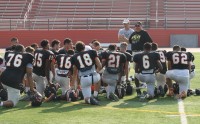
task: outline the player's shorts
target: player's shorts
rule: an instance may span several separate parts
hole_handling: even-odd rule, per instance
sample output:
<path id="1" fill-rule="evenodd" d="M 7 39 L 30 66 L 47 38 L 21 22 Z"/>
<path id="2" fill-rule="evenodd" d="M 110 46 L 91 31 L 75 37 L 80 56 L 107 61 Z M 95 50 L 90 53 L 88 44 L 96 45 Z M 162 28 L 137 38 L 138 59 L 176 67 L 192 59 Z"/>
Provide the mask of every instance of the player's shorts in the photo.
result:
<path id="1" fill-rule="evenodd" d="M 182 70 L 174 69 L 172 70 L 168 70 L 166 73 L 166 78 L 170 78 L 170 79 L 175 81 L 175 82 L 179 84 L 179 93 L 182 93 L 184 91 L 186 93 L 187 93 L 189 82 L 189 76 L 190 78 L 189 74 L 189 70 L 186 69 Z"/>
<path id="2" fill-rule="evenodd" d="M 2 84 L 5 89 L 7 89 L 8 95 L 8 100 L 13 102 L 13 104 L 15 107 L 18 102 L 20 97 L 20 90 L 18 89 L 13 88 L 6 85 Z"/>
<path id="3" fill-rule="evenodd" d="M 100 80 L 100 74 L 96 73 L 93 73 L 93 74 L 82 76 L 80 76 L 80 82 L 84 98 L 91 97 L 91 85 L 99 82 Z"/>
<path id="4" fill-rule="evenodd" d="M 146 74 L 136 73 L 135 76 L 139 81 L 144 82 L 147 84 L 147 93 L 152 96 L 154 96 L 155 82 L 156 81 L 155 74 Z"/>
<path id="5" fill-rule="evenodd" d="M 107 73 L 109 72 L 105 69 L 104 73 L 103 71 L 102 80 L 103 82 L 111 86 L 116 86 L 118 78 L 119 78 L 118 74 L 113 74 Z"/>
<path id="6" fill-rule="evenodd" d="M 36 83 L 36 89 L 43 97 L 44 95 L 44 91 L 46 87 L 47 84 L 45 83 L 48 83 L 44 80 L 46 80 L 46 77 L 39 76 L 33 73 L 33 79 Z"/>
<path id="7" fill-rule="evenodd" d="M 70 87 L 70 78 L 68 77 L 63 77 L 56 75 L 55 79 L 57 83 L 59 83 L 60 86 L 62 90 L 62 95 L 65 95 L 65 93 Z"/>
<path id="8" fill-rule="evenodd" d="M 194 71 L 190 73 L 190 79 L 193 79 L 195 75 L 195 72 Z"/>
<path id="9" fill-rule="evenodd" d="M 166 78 L 165 74 L 159 73 L 158 73 L 154 76 L 156 76 L 157 86 L 157 87 L 162 86 L 163 88 L 166 83 Z"/>

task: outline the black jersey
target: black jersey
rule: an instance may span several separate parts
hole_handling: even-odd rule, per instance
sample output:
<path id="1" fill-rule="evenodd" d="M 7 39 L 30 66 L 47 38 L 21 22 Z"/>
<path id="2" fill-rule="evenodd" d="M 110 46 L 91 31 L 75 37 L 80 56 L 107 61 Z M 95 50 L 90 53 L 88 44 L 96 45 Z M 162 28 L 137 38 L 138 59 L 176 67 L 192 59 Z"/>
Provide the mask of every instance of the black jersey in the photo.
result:
<path id="1" fill-rule="evenodd" d="M 67 77 L 67 76 L 70 70 L 71 71 L 72 71 L 71 56 L 65 54 L 61 54 L 57 56 L 56 59 L 57 64 L 58 68 L 57 72 L 56 70 L 57 75 L 63 77 Z"/>
<path id="2" fill-rule="evenodd" d="M 132 55 L 128 52 L 124 52 L 124 53 L 126 57 L 126 61 L 131 62 L 132 60 Z M 123 52 L 122 51 L 122 53 L 123 53 Z"/>
<path id="3" fill-rule="evenodd" d="M 114 52 L 108 51 L 104 52 L 102 54 L 102 60 L 105 61 L 106 61 L 106 66 L 105 64 L 106 69 L 108 72 L 108 73 L 112 74 L 116 74 L 120 73 L 123 69 L 123 65 L 122 67 L 123 63 L 127 62 L 126 61 L 126 57 L 124 53 L 113 51 Z"/>
<path id="4" fill-rule="evenodd" d="M 159 50 L 155 52 L 158 53 L 160 56 L 160 61 L 163 67 L 163 70 L 159 73 L 165 74 L 167 70 L 167 65 L 166 52 L 165 50 Z M 158 67 L 157 66 L 157 68 L 158 68 Z"/>
<path id="5" fill-rule="evenodd" d="M 160 57 L 158 53 L 154 52 L 144 52 L 142 53 L 136 54 L 133 59 L 134 62 L 138 64 L 139 72 L 139 73 L 146 74 L 153 74 L 157 66 L 157 61 L 160 60 Z"/>
<path id="6" fill-rule="evenodd" d="M 59 54 L 67 54 L 67 50 L 63 48 L 59 50 L 58 53 Z"/>
<path id="7" fill-rule="evenodd" d="M 4 57 L 6 62 L 6 69 L 2 74 L 0 78 L 1 82 L 4 84 L 13 88 L 19 89 L 19 84 L 23 82 L 22 81 L 26 72 L 26 67 L 29 66 L 33 67 L 32 66 L 34 59 L 33 55 L 32 55 L 28 53 L 9 52 L 6 52 Z"/>
<path id="8" fill-rule="evenodd" d="M 52 51 L 46 50 L 36 50 L 34 54 L 35 60 L 33 71 L 36 75 L 45 77 L 45 72 L 46 60 L 49 60 L 50 62 L 54 59 L 54 55 Z"/>
<path id="9" fill-rule="evenodd" d="M 97 54 L 97 52 L 93 50 L 88 50 L 90 51 L 85 51 L 77 53 L 71 58 L 71 61 L 72 65 L 75 65 L 81 74 L 78 75 L 86 75 L 90 73 L 92 73 L 96 71 L 95 66 L 95 58 L 98 57 Z"/>
<path id="10" fill-rule="evenodd" d="M 52 49 L 51 51 L 53 52 L 55 56 L 59 55 L 59 52 Z"/>
<path id="11" fill-rule="evenodd" d="M 189 69 L 188 66 L 189 68 L 189 63 L 191 60 L 191 56 L 187 53 L 189 52 L 183 52 L 179 51 L 181 52 L 168 52 L 167 55 L 167 60 L 171 62 L 171 69 Z"/>

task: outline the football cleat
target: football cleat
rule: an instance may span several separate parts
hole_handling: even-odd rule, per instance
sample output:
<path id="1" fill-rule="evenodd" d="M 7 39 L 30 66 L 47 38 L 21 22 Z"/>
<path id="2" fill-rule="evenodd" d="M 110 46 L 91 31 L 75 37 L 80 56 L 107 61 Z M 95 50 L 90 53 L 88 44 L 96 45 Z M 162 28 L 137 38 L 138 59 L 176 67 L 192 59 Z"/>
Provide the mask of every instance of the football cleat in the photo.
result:
<path id="1" fill-rule="evenodd" d="M 117 95 L 113 93 L 110 93 L 109 95 L 109 99 L 113 101 L 119 101 L 119 99 Z"/>
<path id="2" fill-rule="evenodd" d="M 164 93 L 166 94 L 168 90 L 168 85 L 166 83 L 164 86 Z"/>
<path id="3" fill-rule="evenodd" d="M 187 96 L 190 96 L 195 94 L 195 90 L 189 89 L 187 91 Z"/>
<path id="4" fill-rule="evenodd" d="M 97 101 L 94 97 L 90 97 L 90 104 L 93 105 L 100 105 L 99 102 L 100 101 Z"/>
<path id="5" fill-rule="evenodd" d="M 179 94 L 179 84 L 177 83 L 173 83 L 173 90 L 174 94 Z"/>
<path id="6" fill-rule="evenodd" d="M 140 97 L 142 94 L 140 89 L 136 89 L 137 97 Z"/>
<path id="7" fill-rule="evenodd" d="M 199 96 L 200 94 L 200 89 L 195 89 L 195 94 Z"/>
<path id="8" fill-rule="evenodd" d="M 133 86 L 129 83 L 127 83 L 126 92 L 127 95 L 132 95 L 133 93 Z"/>
<path id="9" fill-rule="evenodd" d="M 165 94 L 164 90 L 162 86 L 158 86 L 160 87 L 158 88 L 160 93 L 159 95 L 162 97 L 166 96 L 165 95 Z"/>
<path id="10" fill-rule="evenodd" d="M 20 90 L 20 94 L 22 94 L 25 90 L 25 86 L 21 83 L 19 85 Z"/>
<path id="11" fill-rule="evenodd" d="M 8 98 L 7 90 L 5 89 L 0 89 L 0 100 L 2 101 L 6 101 Z"/>

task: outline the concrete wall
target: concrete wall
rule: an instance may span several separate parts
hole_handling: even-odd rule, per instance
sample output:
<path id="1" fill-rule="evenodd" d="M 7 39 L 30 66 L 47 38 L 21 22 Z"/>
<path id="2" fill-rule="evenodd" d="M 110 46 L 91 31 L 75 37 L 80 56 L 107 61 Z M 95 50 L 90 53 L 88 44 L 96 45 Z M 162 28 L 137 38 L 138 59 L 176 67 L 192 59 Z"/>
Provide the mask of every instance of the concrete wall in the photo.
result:
<path id="1" fill-rule="evenodd" d="M 52 30 L 48 31 L 44 30 L 38 30 L 28 31 L 21 30 L 17 31 L 0 31 L 0 48 L 4 48 L 8 46 L 9 46 L 10 40 L 12 37 L 16 37 L 19 39 L 20 43 L 24 44 L 25 46 L 29 45 L 33 43 L 39 43 L 42 39 L 46 39 L 50 40 L 50 41 L 54 39 L 58 39 L 61 41 L 68 37 L 72 39 L 74 42 L 78 40 L 81 40 L 87 44 L 88 43 L 92 40 L 94 39 L 98 39 L 100 42 L 105 43 L 115 43 L 117 42 L 117 38 L 118 30 Z M 200 30 L 175 30 L 155 29 L 146 30 L 148 31 L 154 41 L 158 43 L 160 47 L 170 47 L 170 35 L 173 34 L 197 34 L 198 36 L 198 46 L 200 46 Z"/>

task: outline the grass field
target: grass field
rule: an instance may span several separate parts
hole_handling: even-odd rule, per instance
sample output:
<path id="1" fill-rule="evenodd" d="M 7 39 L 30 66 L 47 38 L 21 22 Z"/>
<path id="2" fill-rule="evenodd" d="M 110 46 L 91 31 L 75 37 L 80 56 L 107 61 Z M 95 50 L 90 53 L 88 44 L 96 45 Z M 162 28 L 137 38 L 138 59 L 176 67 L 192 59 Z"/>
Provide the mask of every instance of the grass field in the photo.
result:
<path id="1" fill-rule="evenodd" d="M 19 102 L 16 108 L 10 109 L 0 108 L 0 124 L 66 124 L 70 123 L 75 124 L 118 124 L 116 123 L 125 124 L 181 124 L 180 117 L 183 113 L 179 113 L 177 100 L 173 98 L 167 97 L 155 99 L 148 102 L 139 102 L 138 98 L 136 98 L 136 93 L 131 96 L 127 96 L 123 99 L 118 102 L 111 102 L 105 99 L 104 96 L 101 96 L 101 106 L 94 106 L 83 104 L 85 102 L 81 101 L 73 103 L 62 102 L 58 103 L 59 102 L 44 103 L 41 107 L 35 108 L 30 107 L 29 102 Z M 192 96 L 187 98 L 182 102 L 184 102 L 185 112 L 187 119 L 188 124 L 196 124 L 200 123 L 200 96 Z M 194 79 L 192 79 L 191 88 L 200 88 L 200 79 L 199 81 L 200 73 L 200 53 L 194 53 L 195 57 L 196 71 L 196 75 Z"/>

